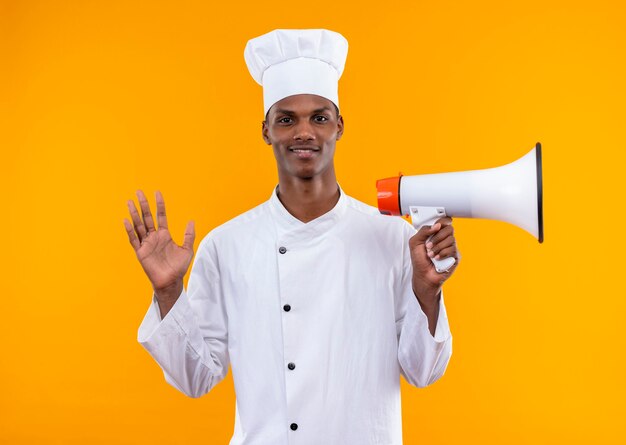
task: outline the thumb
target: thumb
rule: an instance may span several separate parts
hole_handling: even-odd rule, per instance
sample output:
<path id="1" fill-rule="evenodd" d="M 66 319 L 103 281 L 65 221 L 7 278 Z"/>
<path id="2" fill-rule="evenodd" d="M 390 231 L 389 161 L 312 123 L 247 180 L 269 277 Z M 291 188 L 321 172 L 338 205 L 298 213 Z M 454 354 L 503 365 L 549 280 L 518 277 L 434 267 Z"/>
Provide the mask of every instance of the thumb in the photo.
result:
<path id="1" fill-rule="evenodd" d="M 412 244 L 415 246 L 419 245 L 424 244 L 429 237 L 437 232 L 441 229 L 441 223 L 437 223 L 431 226 L 425 226 L 421 227 L 417 233 L 411 238 Z"/>
<path id="2" fill-rule="evenodd" d="M 189 249 L 193 250 L 193 246 L 195 238 L 195 225 L 194 221 L 189 221 L 187 225 L 186 230 L 184 236 L 184 240 L 183 247 Z"/>

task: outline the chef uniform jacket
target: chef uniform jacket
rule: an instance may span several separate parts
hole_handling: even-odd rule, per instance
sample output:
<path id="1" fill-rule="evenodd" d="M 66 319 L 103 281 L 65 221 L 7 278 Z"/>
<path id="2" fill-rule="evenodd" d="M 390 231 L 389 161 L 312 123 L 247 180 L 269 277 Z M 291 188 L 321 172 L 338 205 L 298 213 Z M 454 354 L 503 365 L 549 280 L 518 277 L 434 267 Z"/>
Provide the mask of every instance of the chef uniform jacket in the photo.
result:
<path id="1" fill-rule="evenodd" d="M 394 445 L 402 444 L 400 375 L 417 388 L 428 385 L 443 375 L 450 357 L 452 340 L 442 298 L 434 337 L 429 333 L 428 322 L 412 290 L 412 268 L 408 242 L 416 230 L 403 219 L 381 215 L 377 209 L 349 197 L 340 189 L 340 199 L 331 211 L 305 224 L 287 212 L 274 191 L 268 201 L 213 230 L 200 243 L 187 286 L 163 320 L 155 297 L 139 329 L 138 340 L 162 367 L 166 381 L 190 397 L 201 397 L 225 377 L 230 363 L 236 392 L 235 428 L 230 445 Z"/>

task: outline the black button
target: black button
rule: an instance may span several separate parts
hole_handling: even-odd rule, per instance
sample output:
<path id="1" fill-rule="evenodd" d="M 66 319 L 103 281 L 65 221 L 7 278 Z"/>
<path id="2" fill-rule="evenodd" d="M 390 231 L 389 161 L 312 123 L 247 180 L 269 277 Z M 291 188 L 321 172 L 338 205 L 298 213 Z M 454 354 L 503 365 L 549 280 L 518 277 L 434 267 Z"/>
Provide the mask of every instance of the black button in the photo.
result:
<path id="1" fill-rule="evenodd" d="M 291 310 L 291 306 L 288 304 L 287 304 L 283 306 L 284 311 L 289 312 Z"/>
<path id="2" fill-rule="evenodd" d="M 281 246 L 279 249 L 279 253 L 284 254 L 288 251 L 287 250 L 285 247 Z"/>
<path id="3" fill-rule="evenodd" d="M 296 366 L 295 365 L 294 363 L 290 363 L 289 362 L 288 367 L 290 370 L 294 370 Z"/>
<path id="4" fill-rule="evenodd" d="M 296 429 L 297 431 L 298 425 L 296 423 L 292 423 L 290 426 L 291 430 L 295 431 Z"/>

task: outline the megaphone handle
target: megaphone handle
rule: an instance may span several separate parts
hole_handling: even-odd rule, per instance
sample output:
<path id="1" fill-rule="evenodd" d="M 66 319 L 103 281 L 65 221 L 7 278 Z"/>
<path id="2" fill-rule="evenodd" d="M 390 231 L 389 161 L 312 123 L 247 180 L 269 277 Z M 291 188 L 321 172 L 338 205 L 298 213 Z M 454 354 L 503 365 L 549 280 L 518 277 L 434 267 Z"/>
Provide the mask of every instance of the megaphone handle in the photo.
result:
<path id="1" fill-rule="evenodd" d="M 418 230 L 424 226 L 431 226 L 436 223 L 436 221 L 442 217 L 446 216 L 445 209 L 441 207 L 410 206 L 409 209 L 413 226 Z M 456 261 L 452 256 L 441 260 L 438 260 L 431 258 L 437 272 L 442 273 L 448 271 L 453 266 Z M 431 235 L 426 241 L 427 243 L 432 239 Z"/>

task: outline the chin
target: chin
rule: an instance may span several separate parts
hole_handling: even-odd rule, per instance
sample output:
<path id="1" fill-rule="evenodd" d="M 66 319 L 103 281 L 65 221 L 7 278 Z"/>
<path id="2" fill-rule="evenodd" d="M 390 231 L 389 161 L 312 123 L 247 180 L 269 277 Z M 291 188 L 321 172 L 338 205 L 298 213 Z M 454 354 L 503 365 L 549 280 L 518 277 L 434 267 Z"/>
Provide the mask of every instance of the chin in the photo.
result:
<path id="1" fill-rule="evenodd" d="M 313 180 L 315 176 L 314 174 L 298 174 L 296 175 L 298 179 L 307 181 L 308 180 Z"/>
<path id="2" fill-rule="evenodd" d="M 308 169 L 304 168 L 306 169 L 298 169 L 292 172 L 292 176 L 296 177 L 299 179 L 306 180 L 310 180 L 314 178 L 315 176 L 319 175 L 319 173 L 312 169 Z"/>

